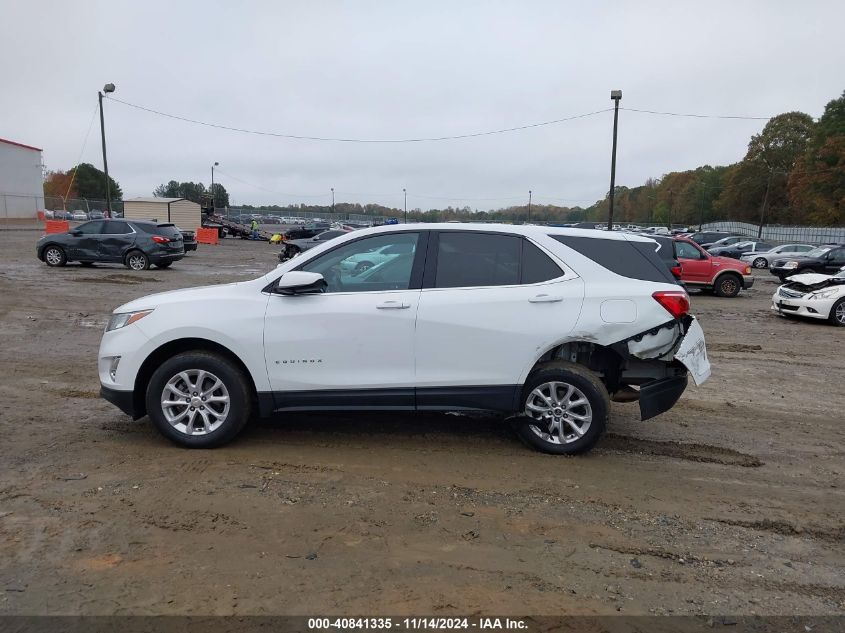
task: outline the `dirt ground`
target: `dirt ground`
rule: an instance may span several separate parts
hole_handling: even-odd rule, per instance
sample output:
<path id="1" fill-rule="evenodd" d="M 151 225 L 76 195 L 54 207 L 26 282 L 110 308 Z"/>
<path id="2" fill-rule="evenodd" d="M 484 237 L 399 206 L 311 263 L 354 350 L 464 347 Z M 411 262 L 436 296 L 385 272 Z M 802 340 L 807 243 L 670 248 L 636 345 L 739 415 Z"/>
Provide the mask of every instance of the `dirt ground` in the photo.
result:
<path id="1" fill-rule="evenodd" d="M 95 354 L 110 310 L 132 298 L 169 289 L 252 278 L 275 266 L 276 246 L 231 240 L 205 247 L 168 269 L 134 273 L 117 266 L 48 268 L 34 257 L 35 231 L 0 232 L 0 614 L 751 614 L 845 614 L 845 331 L 822 323 L 783 320 L 769 312 L 773 277 L 760 272 L 756 288 L 733 300 L 695 294 L 691 301 L 707 336 L 714 376 L 701 388 L 690 387 L 675 409 L 649 422 L 638 421 L 636 404 L 614 405 L 609 433 L 589 456 L 570 458 L 542 455 L 524 447 L 500 420 L 449 415 L 285 416 L 252 425 L 236 443 L 214 451 L 186 451 L 164 441 L 146 418 L 134 422 L 99 397 Z"/>

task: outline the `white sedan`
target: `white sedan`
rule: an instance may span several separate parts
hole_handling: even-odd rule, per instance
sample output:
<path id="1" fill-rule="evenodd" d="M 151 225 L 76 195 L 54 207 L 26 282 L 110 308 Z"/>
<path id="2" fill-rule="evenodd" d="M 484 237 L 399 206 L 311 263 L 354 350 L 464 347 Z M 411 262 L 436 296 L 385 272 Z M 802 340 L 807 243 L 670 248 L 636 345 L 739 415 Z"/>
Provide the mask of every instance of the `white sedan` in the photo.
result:
<path id="1" fill-rule="evenodd" d="M 835 275 L 811 273 L 790 276 L 786 283 L 778 288 L 772 297 L 772 309 L 782 315 L 828 320 L 835 325 L 845 328 L 845 266 Z"/>
<path id="2" fill-rule="evenodd" d="M 750 263 L 754 268 L 763 269 L 768 268 L 773 260 L 777 258 L 802 256 L 816 247 L 806 244 L 784 244 L 763 252 L 751 252 L 741 255 L 740 259 L 745 262 Z"/>

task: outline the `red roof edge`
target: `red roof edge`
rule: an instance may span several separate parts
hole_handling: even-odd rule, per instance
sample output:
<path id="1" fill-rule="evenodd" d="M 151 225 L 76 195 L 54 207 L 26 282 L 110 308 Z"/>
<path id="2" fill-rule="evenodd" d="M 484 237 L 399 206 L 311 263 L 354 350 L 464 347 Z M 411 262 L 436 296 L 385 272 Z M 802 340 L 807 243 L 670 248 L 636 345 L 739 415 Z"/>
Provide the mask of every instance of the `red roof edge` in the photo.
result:
<path id="1" fill-rule="evenodd" d="M 0 138 L 0 142 L 15 146 L 21 147 L 27 149 L 38 151 L 40 152 L 43 151 L 42 148 L 39 148 L 32 146 L 16 142 L 2 138 Z"/>

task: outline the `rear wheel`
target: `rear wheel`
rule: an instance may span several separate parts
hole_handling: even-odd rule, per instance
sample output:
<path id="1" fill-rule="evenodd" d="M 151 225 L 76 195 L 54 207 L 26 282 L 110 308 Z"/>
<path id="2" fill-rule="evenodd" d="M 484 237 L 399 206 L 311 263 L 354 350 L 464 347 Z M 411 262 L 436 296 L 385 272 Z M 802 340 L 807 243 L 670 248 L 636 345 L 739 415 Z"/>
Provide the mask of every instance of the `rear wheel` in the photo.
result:
<path id="1" fill-rule="evenodd" d="M 43 257 L 48 266 L 55 267 L 59 267 L 64 266 L 67 262 L 67 258 L 63 249 L 57 246 L 49 246 L 44 252 Z"/>
<path id="2" fill-rule="evenodd" d="M 831 309 L 829 319 L 835 326 L 845 327 L 845 296 L 836 302 Z"/>
<path id="3" fill-rule="evenodd" d="M 133 250 L 127 254 L 125 261 L 125 265 L 132 270 L 140 271 L 149 269 L 150 265 L 149 258 L 142 252 L 138 250 Z"/>
<path id="4" fill-rule="evenodd" d="M 576 454 L 585 452 L 591 449 L 605 430 L 609 408 L 609 396 L 605 387 L 595 374 L 582 366 L 572 363 L 559 361 L 544 364 L 529 375 L 522 393 L 523 414 L 511 421 L 515 431 L 525 443 L 539 451 L 555 454 Z"/>
<path id="5" fill-rule="evenodd" d="M 180 353 L 164 362 L 150 379 L 146 394 L 146 410 L 160 432 L 170 440 L 185 447 L 198 448 L 210 448 L 219 446 L 233 439 L 241 430 L 251 415 L 252 407 L 252 388 L 243 373 L 228 359 L 212 353 L 201 351 Z"/>
<path id="6" fill-rule="evenodd" d="M 726 297 L 734 297 L 739 294 L 741 287 L 741 280 L 737 275 L 731 274 L 723 274 L 717 281 L 714 287 L 714 291 L 717 296 Z"/>
<path id="7" fill-rule="evenodd" d="M 762 257 L 758 257 L 753 260 L 752 265 L 755 268 L 759 269 L 763 269 L 767 268 L 768 264 L 767 260 Z"/>

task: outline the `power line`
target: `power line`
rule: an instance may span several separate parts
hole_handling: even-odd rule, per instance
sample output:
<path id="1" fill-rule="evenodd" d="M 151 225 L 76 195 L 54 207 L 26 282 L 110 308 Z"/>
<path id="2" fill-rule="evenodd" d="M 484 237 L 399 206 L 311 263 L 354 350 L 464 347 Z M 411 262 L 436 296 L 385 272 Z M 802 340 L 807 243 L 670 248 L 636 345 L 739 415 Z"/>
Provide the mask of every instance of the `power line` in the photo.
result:
<path id="1" fill-rule="evenodd" d="M 250 182 L 223 171 L 218 166 L 217 172 L 234 180 L 241 183 L 266 192 L 290 197 L 303 198 L 317 198 L 329 196 L 328 192 L 324 194 L 296 194 L 276 191 Z"/>
<path id="2" fill-rule="evenodd" d="M 732 115 L 714 115 L 704 114 L 682 113 L 655 111 L 651 110 L 620 107 L 620 110 L 656 115 L 667 116 L 695 118 L 716 119 L 760 120 L 769 120 L 774 117 L 764 116 L 766 117 L 754 116 Z"/>
<path id="3" fill-rule="evenodd" d="M 454 140 L 479 137 L 500 134 L 547 126 L 592 116 L 613 110 L 609 108 L 547 121 L 488 131 L 435 137 L 428 137 L 393 139 L 373 139 L 351 138 L 325 137 L 272 132 L 247 129 L 201 121 L 156 110 L 121 100 L 108 95 L 108 99 L 136 109 L 168 118 L 203 126 L 237 132 L 257 135 L 300 140 L 352 143 L 410 143 Z"/>

